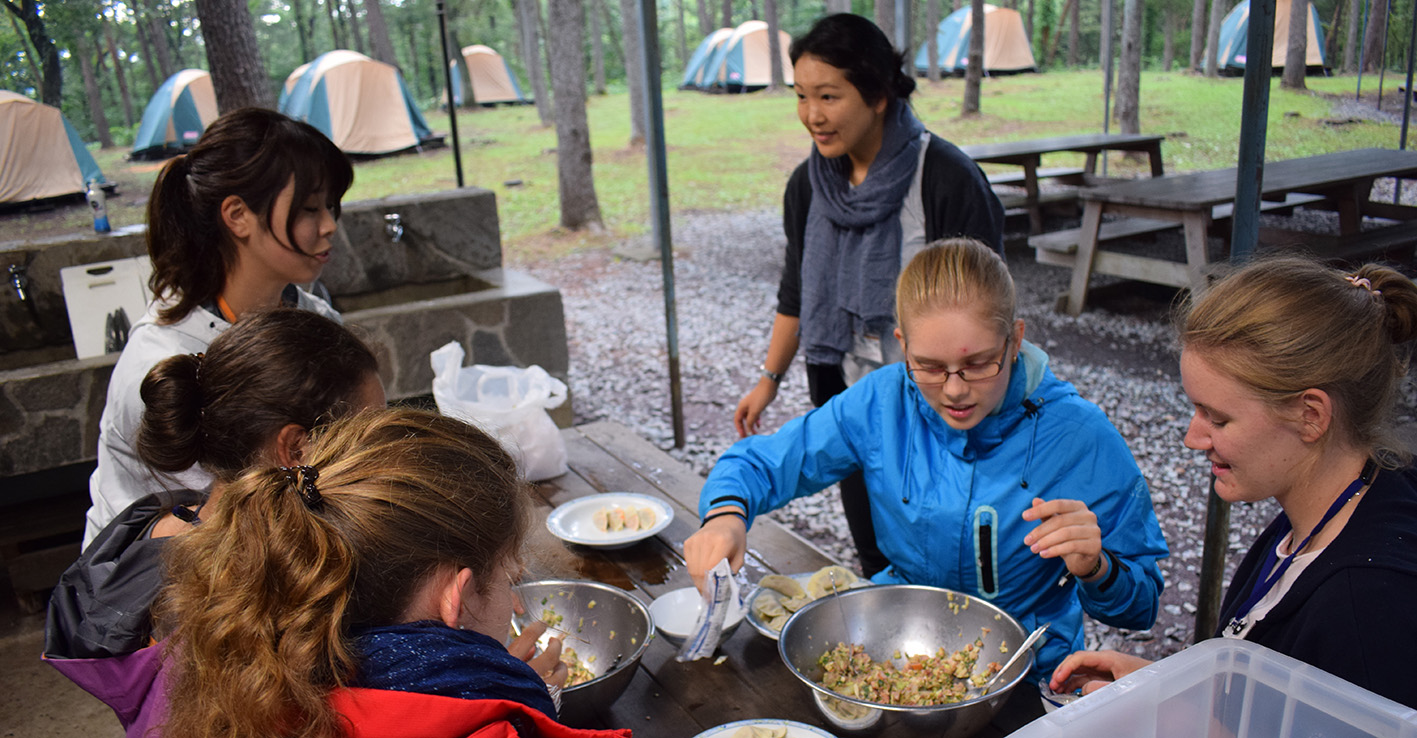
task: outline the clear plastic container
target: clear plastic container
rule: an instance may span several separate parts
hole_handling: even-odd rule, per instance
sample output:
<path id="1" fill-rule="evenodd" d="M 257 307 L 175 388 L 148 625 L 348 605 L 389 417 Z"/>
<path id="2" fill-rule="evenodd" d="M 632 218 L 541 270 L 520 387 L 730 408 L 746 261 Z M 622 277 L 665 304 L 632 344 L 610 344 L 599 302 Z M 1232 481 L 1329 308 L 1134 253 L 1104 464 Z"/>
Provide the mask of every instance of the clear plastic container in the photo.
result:
<path id="1" fill-rule="evenodd" d="M 1165 659 L 1040 718 L 1012 734 L 1010 738 L 1053 738 L 1057 736 L 1126 736 L 1130 738 L 1288 738 L 1380 736 L 1384 738 L 1417 738 L 1417 712 L 1302 662 L 1245 640 L 1211 639 Z"/>

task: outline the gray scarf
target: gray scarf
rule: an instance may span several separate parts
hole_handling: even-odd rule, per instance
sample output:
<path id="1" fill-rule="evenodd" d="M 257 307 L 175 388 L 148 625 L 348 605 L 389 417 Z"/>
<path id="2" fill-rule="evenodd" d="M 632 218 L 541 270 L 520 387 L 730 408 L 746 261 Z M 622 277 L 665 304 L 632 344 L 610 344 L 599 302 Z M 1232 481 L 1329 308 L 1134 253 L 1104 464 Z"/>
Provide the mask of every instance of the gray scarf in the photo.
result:
<path id="1" fill-rule="evenodd" d="M 903 102 L 896 100 L 887 108 L 881 149 L 872 163 L 864 181 L 853 189 L 848 178 L 852 164 L 847 156 L 827 160 L 813 147 L 807 167 L 812 191 L 803 247 L 800 335 L 808 363 L 834 365 L 852 348 L 855 333 L 880 334 L 894 326 L 894 286 L 899 273 L 902 236 L 899 214 L 915 175 L 924 126 Z"/>

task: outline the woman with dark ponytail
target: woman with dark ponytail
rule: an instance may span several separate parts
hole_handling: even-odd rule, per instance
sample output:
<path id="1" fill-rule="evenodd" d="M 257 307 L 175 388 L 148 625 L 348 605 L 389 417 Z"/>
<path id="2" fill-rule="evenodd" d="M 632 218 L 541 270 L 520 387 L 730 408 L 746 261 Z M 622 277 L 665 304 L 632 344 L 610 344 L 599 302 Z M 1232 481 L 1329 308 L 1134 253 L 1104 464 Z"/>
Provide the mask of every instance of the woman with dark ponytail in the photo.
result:
<path id="1" fill-rule="evenodd" d="M 895 283 L 903 266 L 928 243 L 951 237 L 972 237 L 1003 254 L 1004 210 L 979 167 L 953 144 L 928 132 L 908 106 L 916 82 L 902 71 L 907 59 L 870 20 L 851 14 L 833 14 L 820 20 L 790 47 L 799 118 L 813 138 L 814 150 L 790 177 L 784 197 L 784 226 L 788 244 L 770 343 L 758 383 L 738 404 L 733 421 L 741 438 L 757 432 L 762 413 L 775 398 L 780 384 L 799 348 L 805 353 L 808 387 L 813 404 L 819 406 L 874 368 L 903 360 L 892 338 Z M 864 573 L 871 576 L 889 563 L 877 548 L 864 479 L 855 474 L 841 482 L 842 501 Z"/>
<path id="2" fill-rule="evenodd" d="M 174 536 L 198 528 L 215 502 L 244 470 L 254 465 L 291 467 L 301 464 L 309 432 L 331 419 L 385 403 L 375 357 L 365 343 L 340 324 L 311 311 L 280 308 L 251 314 L 217 337 L 203 354 L 173 355 L 157 363 L 140 384 L 144 409 L 135 444 L 142 463 L 161 471 L 180 471 L 198 464 L 214 476 L 210 490 L 163 490 L 138 499 L 109 522 L 62 577 L 50 599 L 44 654 L 52 665 L 114 708 L 131 735 L 142 735 L 151 722 L 149 681 L 112 678 L 117 674 L 151 674 L 157 670 L 157 649 L 148 646 L 171 625 L 153 621 L 150 609 L 163 582 L 162 553 Z"/>
<path id="3" fill-rule="evenodd" d="M 89 483 L 93 505 L 88 512 L 84 543 L 88 545 L 107 522 L 136 499 L 165 488 L 203 489 L 212 478 L 199 467 L 155 471 L 141 462 L 135 448 L 140 413 L 138 387 L 154 364 L 168 356 L 202 352 L 211 341 L 248 312 L 286 305 L 314 311 L 338 320 L 338 315 L 327 302 L 294 286 L 315 282 L 329 258 L 341 199 L 353 180 L 353 170 L 346 156 L 315 128 L 267 109 L 245 108 L 226 114 L 211 124 L 191 152 L 170 161 L 159 174 L 148 203 L 148 247 L 153 269 L 150 286 L 155 298 L 146 315 L 136 322 L 112 375 L 100 427 L 98 465 Z"/>
<path id="4" fill-rule="evenodd" d="M 1417 659 L 1417 633 L 1410 618 L 1417 609 L 1417 477 L 1408 447 L 1396 432 L 1393 410 L 1399 388 L 1407 379 L 1412 343 L 1417 337 L 1417 285 L 1391 268 L 1370 264 L 1348 273 L 1302 258 L 1273 258 L 1251 263 L 1213 285 L 1179 317 L 1182 384 L 1195 409 L 1184 442 L 1209 460 L 1217 495 L 1230 503 L 1274 499 L 1282 510 L 1240 562 L 1223 600 L 1217 636 L 1259 643 L 1410 707 L 1417 708 L 1417 681 L 1410 672 Z M 1053 689 L 1091 692 L 1148 664 L 1144 659 L 1111 651 L 1081 652 L 1069 656 L 1052 675 Z"/>
<path id="5" fill-rule="evenodd" d="M 560 738 L 628 738 L 629 731 L 574 730 L 558 723 L 551 691 L 565 681 L 558 645 L 531 659 L 526 637 L 506 648 L 521 546 L 529 526 L 531 499 L 512 459 L 495 440 L 475 427 L 430 413 L 404 409 L 370 411 L 333 422 L 314 434 L 298 467 L 251 469 L 206 509 L 207 522 L 172 543 L 168 564 L 172 576 L 159 612 L 176 626 L 165 653 L 172 663 L 171 710 L 161 730 L 167 735 L 200 738 L 344 737 L 403 735 L 444 738 L 484 735 Z"/>

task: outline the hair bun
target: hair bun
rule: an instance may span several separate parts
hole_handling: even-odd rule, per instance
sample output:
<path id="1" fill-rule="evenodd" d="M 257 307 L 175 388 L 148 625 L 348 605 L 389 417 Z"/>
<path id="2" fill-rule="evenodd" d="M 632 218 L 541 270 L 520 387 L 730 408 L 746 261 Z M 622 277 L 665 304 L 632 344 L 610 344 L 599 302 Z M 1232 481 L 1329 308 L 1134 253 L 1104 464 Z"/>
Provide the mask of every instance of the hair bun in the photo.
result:
<path id="1" fill-rule="evenodd" d="M 1411 279 L 1389 267 L 1370 264 L 1361 267 L 1354 272 L 1349 281 L 1358 282 L 1365 279 L 1381 304 L 1384 312 L 1384 325 L 1391 341 L 1395 344 L 1405 344 L 1417 338 L 1417 287 Z"/>

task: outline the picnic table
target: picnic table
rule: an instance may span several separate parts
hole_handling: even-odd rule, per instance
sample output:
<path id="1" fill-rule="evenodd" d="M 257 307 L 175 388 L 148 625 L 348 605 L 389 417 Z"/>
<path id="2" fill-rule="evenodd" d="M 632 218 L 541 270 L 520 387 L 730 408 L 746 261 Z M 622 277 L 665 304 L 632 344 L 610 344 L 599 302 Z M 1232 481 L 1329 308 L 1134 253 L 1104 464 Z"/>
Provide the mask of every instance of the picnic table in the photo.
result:
<path id="1" fill-rule="evenodd" d="M 776 644 L 745 623 L 720 645 L 721 665 L 714 658 L 681 664 L 675 660 L 677 649 L 662 638 L 654 638 L 623 695 L 577 727 L 629 727 L 637 738 L 686 738 L 723 723 L 752 718 L 781 718 L 812 724 L 832 733 L 832 728 L 815 710 L 807 687 L 799 682 L 781 661 Z M 619 423 L 603 421 L 564 430 L 570 473 L 535 486 L 543 510 L 589 495 L 626 491 L 650 495 L 668 502 L 674 510 L 674 521 L 658 535 L 624 549 L 606 550 L 567 545 L 581 576 L 629 590 L 647 604 L 657 596 L 692 584 L 682 558 L 683 540 L 698 529 L 697 503 L 704 479 Z M 837 561 L 791 531 L 766 517 L 758 517 L 749 533 L 745 569 L 751 582 L 768 573 L 792 574 L 814 570 Z M 1014 697 L 980 736 L 1001 736 L 1043 714 L 1036 689 L 1016 689 Z"/>
<path id="2" fill-rule="evenodd" d="M 1042 199 L 1039 193 L 1039 179 L 1047 178 L 1075 184 L 1095 183 L 1098 154 L 1111 150 L 1144 153 L 1148 155 L 1152 177 L 1161 177 L 1164 171 L 1160 146 L 1164 137 L 1160 135 L 1094 133 L 1025 140 L 976 144 L 961 146 L 961 150 L 978 163 L 1015 165 L 1023 168 L 1020 175 L 990 176 L 991 184 L 1013 184 L 1021 182 L 1025 190 L 1023 205 L 1029 212 L 1031 233 L 1042 233 Z M 1041 169 L 1042 155 L 1061 152 L 1077 152 L 1087 154 L 1084 168 Z"/>
<path id="3" fill-rule="evenodd" d="M 1122 181 L 1080 190 L 1077 195 L 1084 205 L 1082 223 L 1070 242 L 1059 242 L 1057 251 L 1040 247 L 1056 234 L 1031 239 L 1039 261 L 1072 268 L 1071 288 L 1059 305 L 1074 316 L 1083 310 L 1091 275 L 1101 273 L 1200 291 L 1206 288 L 1210 263 L 1206 239 L 1214 221 L 1230 217 L 1236 195 L 1236 168 L 1182 175 Z M 1265 163 L 1261 191 L 1264 209 L 1305 205 L 1335 209 L 1339 217 L 1340 235 L 1329 236 L 1276 229 L 1261 230 L 1260 244 L 1279 247 L 1300 245 L 1328 258 L 1349 258 L 1410 246 L 1417 241 L 1417 207 L 1369 201 L 1373 181 L 1379 177 L 1417 178 L 1417 152 L 1373 148 Z M 1149 223 L 1171 228 L 1179 223 L 1184 233 L 1185 261 L 1102 249 L 1100 244 L 1148 229 Z M 1395 225 L 1363 230 L 1363 216 L 1373 216 L 1397 221 Z M 1104 224 L 1107 215 L 1131 216 Z M 1228 242 L 1229 233 L 1219 234 Z"/>

